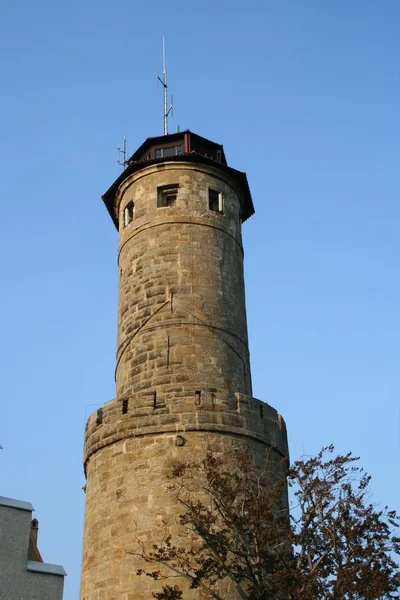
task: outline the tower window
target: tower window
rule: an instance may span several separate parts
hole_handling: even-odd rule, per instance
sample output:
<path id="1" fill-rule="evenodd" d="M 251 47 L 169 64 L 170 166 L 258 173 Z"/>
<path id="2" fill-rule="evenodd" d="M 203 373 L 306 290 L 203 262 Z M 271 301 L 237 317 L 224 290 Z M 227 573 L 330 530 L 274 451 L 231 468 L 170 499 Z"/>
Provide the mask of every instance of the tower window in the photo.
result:
<path id="1" fill-rule="evenodd" d="M 223 214 L 223 195 L 222 193 L 212 189 L 209 189 L 209 210 L 222 214 Z"/>
<path id="2" fill-rule="evenodd" d="M 175 146 L 158 148 L 155 151 L 155 158 L 161 158 L 179 155 L 183 154 L 184 150 L 183 145 L 179 145 Z"/>
<path id="3" fill-rule="evenodd" d="M 133 201 L 130 201 L 126 206 L 124 210 L 124 226 L 126 226 L 130 224 L 133 220 L 134 214 L 134 205 Z"/>
<path id="4" fill-rule="evenodd" d="M 98 425 L 102 424 L 103 420 L 103 409 L 101 408 L 100 407 L 97 411 L 96 421 L 96 425 Z"/>
<path id="5" fill-rule="evenodd" d="M 172 207 L 176 205 L 176 201 L 178 193 L 179 184 L 174 184 L 170 185 L 162 186 L 157 188 L 157 208 L 164 207 Z"/>

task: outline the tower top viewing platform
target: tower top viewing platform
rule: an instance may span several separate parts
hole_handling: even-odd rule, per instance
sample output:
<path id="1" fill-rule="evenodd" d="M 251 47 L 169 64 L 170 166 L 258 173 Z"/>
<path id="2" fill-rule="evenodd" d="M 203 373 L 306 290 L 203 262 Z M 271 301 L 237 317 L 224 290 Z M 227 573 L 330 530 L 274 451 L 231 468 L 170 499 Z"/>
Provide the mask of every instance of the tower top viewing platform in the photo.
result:
<path id="1" fill-rule="evenodd" d="M 117 229 L 119 225 L 119 220 L 114 207 L 115 196 L 122 182 L 132 174 L 154 164 L 174 161 L 203 163 L 214 167 L 231 176 L 241 193 L 241 219 L 244 223 L 254 212 L 254 207 L 246 174 L 228 166 L 224 151 L 223 146 L 187 130 L 177 133 L 147 138 L 144 142 L 127 161 L 127 167 L 102 197 L 108 211 Z"/>

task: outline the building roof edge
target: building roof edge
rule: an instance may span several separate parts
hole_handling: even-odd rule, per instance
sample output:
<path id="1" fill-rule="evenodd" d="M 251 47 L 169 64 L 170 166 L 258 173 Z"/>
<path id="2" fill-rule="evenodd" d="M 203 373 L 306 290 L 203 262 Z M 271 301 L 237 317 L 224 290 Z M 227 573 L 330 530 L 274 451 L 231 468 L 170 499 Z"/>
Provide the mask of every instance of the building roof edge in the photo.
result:
<path id="1" fill-rule="evenodd" d="M 27 563 L 27 570 L 33 572 L 49 574 L 54 575 L 61 576 L 63 577 L 67 575 L 66 571 L 64 569 L 61 565 L 56 565 L 43 562 L 28 560 Z"/>
<path id="2" fill-rule="evenodd" d="M 28 502 L 16 499 L 0 496 L 0 506 L 5 506 L 7 507 L 14 508 L 31 512 L 35 510 L 30 502 Z"/>

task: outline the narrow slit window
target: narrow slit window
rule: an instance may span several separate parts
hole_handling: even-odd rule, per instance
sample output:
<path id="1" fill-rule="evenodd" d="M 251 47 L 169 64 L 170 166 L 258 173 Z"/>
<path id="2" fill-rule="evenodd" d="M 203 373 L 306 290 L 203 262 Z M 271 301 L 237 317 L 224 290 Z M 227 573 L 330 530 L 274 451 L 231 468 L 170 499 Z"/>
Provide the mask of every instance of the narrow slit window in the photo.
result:
<path id="1" fill-rule="evenodd" d="M 102 424 L 103 420 L 103 409 L 101 408 L 97 410 L 96 425 L 98 425 Z"/>
<path id="2" fill-rule="evenodd" d="M 130 201 L 126 206 L 124 210 L 124 225 L 125 227 L 130 224 L 133 220 L 134 216 L 134 205 L 133 201 Z"/>
<path id="3" fill-rule="evenodd" d="M 209 210 L 221 214 L 223 214 L 223 195 L 222 193 L 212 189 L 209 189 Z"/>
<path id="4" fill-rule="evenodd" d="M 162 186 L 157 188 L 157 208 L 164 207 L 172 207 L 176 205 L 177 198 L 179 185 L 177 184 L 170 185 Z"/>
<path id="5" fill-rule="evenodd" d="M 126 399 L 125 398 L 122 402 L 122 414 L 127 414 L 128 410 L 128 400 Z"/>

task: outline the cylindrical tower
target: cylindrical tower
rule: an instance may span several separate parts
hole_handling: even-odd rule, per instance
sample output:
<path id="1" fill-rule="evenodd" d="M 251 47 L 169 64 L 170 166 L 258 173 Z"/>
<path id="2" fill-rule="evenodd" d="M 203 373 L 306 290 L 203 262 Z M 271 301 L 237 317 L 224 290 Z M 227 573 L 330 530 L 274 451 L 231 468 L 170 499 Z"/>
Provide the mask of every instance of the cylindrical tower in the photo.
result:
<path id="1" fill-rule="evenodd" d="M 182 535 L 175 519 L 178 509 L 167 489 L 172 466 L 176 461 L 203 460 L 208 450 L 227 455 L 246 443 L 261 460 L 269 447 L 278 465 L 288 454 L 284 422 L 272 407 L 252 397 L 245 303 L 241 225 L 254 211 L 245 174 L 227 166 L 222 146 L 187 131 L 146 140 L 128 162 L 128 167 L 103 197 L 112 219 L 119 231 L 119 302 L 116 377 L 117 395 L 88 419 L 85 440 L 86 505 L 81 600 L 147 600 L 158 587 L 150 578 L 136 576 L 136 570 L 144 565 L 133 553 L 138 540 L 151 544 L 160 541 L 165 526 L 177 536 Z M 190 591 L 186 598 L 204 598 L 196 591 Z"/>

